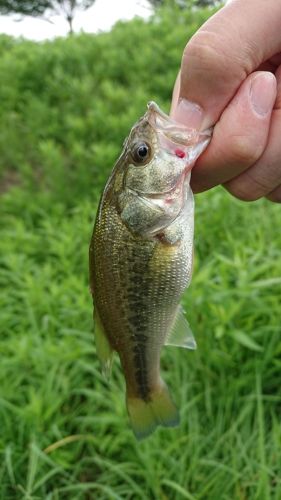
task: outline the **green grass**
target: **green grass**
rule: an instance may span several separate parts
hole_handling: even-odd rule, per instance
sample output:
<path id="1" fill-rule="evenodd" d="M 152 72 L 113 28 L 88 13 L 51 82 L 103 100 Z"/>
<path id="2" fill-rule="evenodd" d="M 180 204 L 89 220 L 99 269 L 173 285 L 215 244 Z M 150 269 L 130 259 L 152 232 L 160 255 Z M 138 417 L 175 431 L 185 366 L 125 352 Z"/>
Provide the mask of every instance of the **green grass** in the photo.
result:
<path id="1" fill-rule="evenodd" d="M 171 347 L 163 349 L 162 372 L 180 408 L 181 426 L 173 430 L 160 429 L 144 442 L 137 442 L 129 429 L 124 400 L 124 383 L 118 362 L 115 363 L 111 382 L 107 383 L 101 376 L 96 356 L 92 330 L 92 308 L 88 285 L 87 252 L 97 201 L 85 196 L 76 207 L 66 208 L 63 203 L 51 203 L 50 194 L 14 188 L 1 197 L 0 283 L 1 289 L 0 304 L 1 310 L 0 489 L 0 498 L 49 499 L 196 499 L 279 500 L 281 496 L 281 430 L 280 426 L 281 394 L 280 378 L 281 362 L 280 312 L 281 294 L 281 258 L 280 207 L 265 201 L 249 204 L 240 203 L 220 189 L 198 196 L 196 206 L 196 263 L 191 288 L 185 293 L 184 306 L 198 342 L 198 349 L 195 353 Z"/>

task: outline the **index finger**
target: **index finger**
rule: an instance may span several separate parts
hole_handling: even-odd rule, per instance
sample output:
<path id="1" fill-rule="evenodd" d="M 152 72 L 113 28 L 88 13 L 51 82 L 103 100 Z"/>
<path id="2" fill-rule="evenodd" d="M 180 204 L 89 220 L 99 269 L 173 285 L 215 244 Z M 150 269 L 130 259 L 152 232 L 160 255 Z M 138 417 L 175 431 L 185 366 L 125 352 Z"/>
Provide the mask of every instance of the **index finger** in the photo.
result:
<path id="1" fill-rule="evenodd" d="M 182 59 L 178 106 L 173 111 L 173 117 L 181 122 L 188 123 L 190 106 L 186 104 L 186 100 L 198 104 L 203 109 L 204 118 L 200 128 L 205 128 L 215 123 L 244 80 L 265 61 L 281 51 L 281 33 L 280 29 L 281 17 L 281 2 L 274 0 L 233 0 L 207 21 L 197 32 L 187 44 Z"/>

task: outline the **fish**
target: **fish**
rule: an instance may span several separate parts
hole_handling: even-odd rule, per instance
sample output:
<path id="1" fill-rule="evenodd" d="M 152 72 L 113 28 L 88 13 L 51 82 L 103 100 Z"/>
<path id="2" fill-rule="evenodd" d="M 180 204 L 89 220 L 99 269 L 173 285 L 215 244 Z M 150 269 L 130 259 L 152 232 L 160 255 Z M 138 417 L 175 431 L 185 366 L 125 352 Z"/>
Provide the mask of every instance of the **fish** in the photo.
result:
<path id="1" fill-rule="evenodd" d="M 95 339 L 97 355 L 106 374 L 110 373 L 114 351 L 118 353 L 126 384 L 126 403 L 132 430 L 137 438 L 141 439 L 152 433 L 158 425 L 173 427 L 179 424 L 179 413 L 165 383 L 160 376 L 160 356 L 163 345 L 174 345 L 190 349 L 196 349 L 196 343 L 180 303 L 183 293 L 190 283 L 192 274 L 194 221 L 194 199 L 190 184 L 191 170 L 200 154 L 206 149 L 211 137 L 211 130 L 199 131 L 176 122 L 163 112 L 155 102 L 149 102 L 145 113 L 132 128 L 101 196 L 89 250 L 90 286 L 94 304 Z"/>

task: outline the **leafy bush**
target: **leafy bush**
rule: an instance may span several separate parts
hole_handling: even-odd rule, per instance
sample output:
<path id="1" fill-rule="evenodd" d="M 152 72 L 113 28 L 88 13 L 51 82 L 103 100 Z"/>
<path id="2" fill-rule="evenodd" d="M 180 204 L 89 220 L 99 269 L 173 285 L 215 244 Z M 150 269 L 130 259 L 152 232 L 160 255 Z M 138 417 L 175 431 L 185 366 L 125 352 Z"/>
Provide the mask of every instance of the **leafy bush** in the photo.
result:
<path id="1" fill-rule="evenodd" d="M 147 102 L 152 98 L 168 109 L 175 76 L 179 67 L 182 50 L 187 39 L 201 22 L 200 15 L 186 13 L 184 17 L 167 16 L 150 22 L 137 19 L 129 23 L 118 23 L 112 32 L 95 36 L 85 34 L 40 44 L 27 41 L 15 41 L 6 37 L 0 37 L 1 69 L 0 102 L 1 127 L 0 132 L 0 173 L 9 170 L 17 170 L 23 182 L 32 179 L 51 191 L 59 199 L 62 195 L 66 200 L 66 193 L 61 194 L 61 184 L 68 193 L 68 202 L 73 205 L 74 199 L 89 193 L 89 189 L 99 191 L 133 122 L 143 113 Z"/>

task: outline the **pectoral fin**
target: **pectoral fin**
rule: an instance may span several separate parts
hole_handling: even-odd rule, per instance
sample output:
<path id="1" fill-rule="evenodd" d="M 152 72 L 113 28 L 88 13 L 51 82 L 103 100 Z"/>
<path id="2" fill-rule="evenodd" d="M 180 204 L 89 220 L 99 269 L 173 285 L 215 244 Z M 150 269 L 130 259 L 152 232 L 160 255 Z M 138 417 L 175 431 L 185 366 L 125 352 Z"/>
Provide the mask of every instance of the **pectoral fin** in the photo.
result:
<path id="1" fill-rule="evenodd" d="M 108 378 L 110 377 L 111 371 L 113 355 L 113 351 L 111 347 L 107 338 L 96 307 L 95 306 L 94 317 L 94 330 L 96 346 L 97 355 L 100 361 L 102 368 L 102 373 Z"/>
<path id="2" fill-rule="evenodd" d="M 185 317 L 184 312 L 181 306 L 179 306 L 174 323 L 168 336 L 166 340 L 165 345 L 177 346 L 193 350 L 197 349 L 197 345 L 192 332 L 188 323 Z"/>

